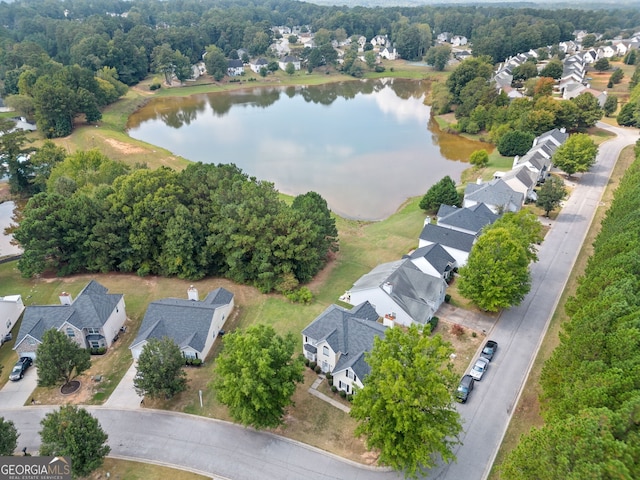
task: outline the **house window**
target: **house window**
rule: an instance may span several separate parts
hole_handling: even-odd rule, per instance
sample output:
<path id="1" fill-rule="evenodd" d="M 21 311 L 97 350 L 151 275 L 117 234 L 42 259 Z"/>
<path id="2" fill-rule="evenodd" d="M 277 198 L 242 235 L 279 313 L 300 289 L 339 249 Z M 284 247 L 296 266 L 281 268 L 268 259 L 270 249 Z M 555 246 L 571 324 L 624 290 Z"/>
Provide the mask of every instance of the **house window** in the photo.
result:
<path id="1" fill-rule="evenodd" d="M 304 336 L 304 343 L 308 343 L 308 337 L 306 336 Z"/>
<path id="2" fill-rule="evenodd" d="M 346 373 L 347 378 L 351 379 L 355 379 L 355 375 L 349 368 L 348 370 L 347 368 Z"/>
<path id="3" fill-rule="evenodd" d="M 75 337 L 75 333 L 73 329 L 71 327 L 67 327 L 66 332 L 67 336 L 71 338 L 73 338 Z"/>
<path id="4" fill-rule="evenodd" d="M 97 341 L 91 341 L 90 344 L 91 348 L 98 349 L 96 348 L 100 348 L 100 343 Z"/>
<path id="5" fill-rule="evenodd" d="M 87 328 L 87 334 L 100 334 L 100 330 L 96 328 Z"/>
<path id="6" fill-rule="evenodd" d="M 323 355 L 325 356 L 329 356 L 329 350 L 328 346 L 323 346 Z"/>

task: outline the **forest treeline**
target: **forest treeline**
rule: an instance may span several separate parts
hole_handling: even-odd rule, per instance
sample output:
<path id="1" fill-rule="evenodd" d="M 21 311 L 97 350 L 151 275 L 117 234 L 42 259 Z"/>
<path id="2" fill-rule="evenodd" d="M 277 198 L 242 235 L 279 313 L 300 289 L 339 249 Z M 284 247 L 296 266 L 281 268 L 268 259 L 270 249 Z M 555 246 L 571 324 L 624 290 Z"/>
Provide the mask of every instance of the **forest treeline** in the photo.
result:
<path id="1" fill-rule="evenodd" d="M 439 6 L 371 8 L 328 7 L 289 0 L 270 0 L 259 2 L 244 0 L 125 1 L 113 0 L 67 0 L 29 0 L 0 4 L 0 78 L 3 96 L 13 96 L 12 103 L 18 110 L 35 119 L 43 135 L 50 138 L 68 135 L 72 131 L 74 118 L 83 114 L 88 122 L 101 119 L 101 109 L 122 95 L 124 85 L 134 85 L 151 73 L 172 73 L 182 80 L 189 77 L 192 64 L 202 59 L 203 53 L 214 47 L 226 57 L 234 57 L 239 49 L 245 49 L 250 56 L 269 55 L 269 47 L 280 33 L 272 31 L 273 26 L 303 26 L 314 32 L 322 32 L 317 41 L 344 38 L 363 34 L 369 39 L 378 34 L 388 35 L 402 57 L 408 60 L 419 60 L 427 54 L 437 33 L 448 32 L 465 36 L 473 42 L 473 53 L 478 56 L 487 55 L 492 62 L 502 61 L 507 56 L 571 39 L 576 29 L 603 33 L 607 39 L 619 34 L 629 35 L 640 22 L 640 10 L 587 11 L 576 9 L 545 10 L 532 8 Z M 311 64 L 336 63 L 337 58 L 331 48 L 321 45 L 311 53 L 324 52 L 321 58 L 314 58 Z"/>
<path id="2" fill-rule="evenodd" d="M 132 170 L 94 150 L 72 154 L 52 166 L 45 189 L 31 198 L 24 209 L 14 236 L 25 251 L 17 266 L 24 277 L 30 277 L 49 270 L 61 275 L 83 272 L 134 272 L 141 276 L 153 274 L 196 280 L 208 276 L 223 276 L 240 283 L 255 285 L 263 292 L 275 290 L 286 293 L 295 291 L 300 283 L 307 283 L 324 266 L 330 253 L 337 250 L 337 228 L 325 200 L 315 192 L 297 196 L 290 206 L 281 200 L 273 184 L 250 178 L 234 165 L 192 164 L 179 173 L 165 167 L 154 170 L 139 167 Z"/>
<path id="3" fill-rule="evenodd" d="M 623 178 L 602 224 L 602 229 L 594 243 L 594 252 L 580 281 L 576 294 L 567 302 L 566 311 L 570 318 L 564 326 L 559 345 L 544 366 L 541 377 L 543 426 L 526 434 L 501 469 L 503 478 L 528 480 L 533 478 L 576 479 L 636 479 L 640 477 L 640 288 L 640 141 L 636 146 L 636 159 Z"/>

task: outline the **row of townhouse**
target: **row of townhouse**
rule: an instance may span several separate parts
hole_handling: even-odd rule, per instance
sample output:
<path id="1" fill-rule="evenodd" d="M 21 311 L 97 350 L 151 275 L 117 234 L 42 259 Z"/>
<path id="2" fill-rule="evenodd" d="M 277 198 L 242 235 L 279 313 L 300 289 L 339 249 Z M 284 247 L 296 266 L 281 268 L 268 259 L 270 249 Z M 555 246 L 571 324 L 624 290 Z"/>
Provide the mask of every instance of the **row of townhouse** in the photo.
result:
<path id="1" fill-rule="evenodd" d="M 365 360 L 365 354 L 372 349 L 376 337 L 383 338 L 386 329 L 397 325 L 408 326 L 413 324 L 426 325 L 443 303 L 447 285 L 456 269 L 465 265 L 472 248 L 485 227 L 496 221 L 503 212 L 520 210 L 526 200 L 536 198 L 532 189 L 546 178 L 551 168 L 551 158 L 554 152 L 569 137 L 563 130 L 554 129 L 536 137 L 529 152 L 522 157 L 515 157 L 511 171 L 498 173 L 492 181 L 467 184 L 462 208 L 442 204 L 434 221 L 427 217 L 419 237 L 418 248 L 396 261 L 380 264 L 358 279 L 339 300 L 353 306 L 350 310 L 335 304 L 330 306 L 310 323 L 302 332 L 302 346 L 305 357 L 319 365 L 323 372 L 332 372 L 336 387 L 348 393 L 363 387 L 363 380 L 370 370 Z"/>

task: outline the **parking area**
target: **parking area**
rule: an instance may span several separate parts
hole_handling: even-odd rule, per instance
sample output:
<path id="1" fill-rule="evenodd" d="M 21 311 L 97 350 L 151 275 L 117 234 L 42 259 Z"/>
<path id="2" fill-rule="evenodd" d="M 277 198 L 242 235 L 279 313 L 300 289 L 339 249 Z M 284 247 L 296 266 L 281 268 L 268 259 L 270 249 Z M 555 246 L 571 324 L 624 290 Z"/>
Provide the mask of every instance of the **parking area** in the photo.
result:
<path id="1" fill-rule="evenodd" d="M 28 403 L 31 396 L 37 385 L 37 371 L 35 366 L 31 366 L 25 373 L 23 378 L 18 381 L 8 381 L 0 391 L 0 404 L 5 408 L 12 408 L 21 407 Z"/>

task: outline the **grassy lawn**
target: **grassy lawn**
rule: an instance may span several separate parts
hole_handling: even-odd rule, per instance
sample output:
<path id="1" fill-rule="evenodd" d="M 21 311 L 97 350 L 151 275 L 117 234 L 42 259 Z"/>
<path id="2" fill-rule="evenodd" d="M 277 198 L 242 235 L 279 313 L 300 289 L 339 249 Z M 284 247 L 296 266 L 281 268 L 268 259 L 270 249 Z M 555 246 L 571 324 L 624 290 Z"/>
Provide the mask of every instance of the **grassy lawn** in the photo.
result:
<path id="1" fill-rule="evenodd" d="M 493 480 L 500 479 L 499 469 L 507 454 L 516 447 L 520 437 L 532 428 L 543 424 L 540 412 L 539 396 L 541 392 L 539 380 L 543 364 L 549 357 L 559 342 L 559 335 L 563 323 L 568 319 L 564 313 L 564 306 L 568 298 L 574 294 L 578 284 L 578 278 L 584 273 L 589 257 L 593 254 L 592 244 L 600 229 L 600 225 L 611 202 L 613 194 L 626 170 L 634 160 L 633 147 L 627 147 L 620 156 L 604 194 L 600 205 L 597 209 L 590 229 L 576 261 L 575 265 L 551 322 L 535 361 L 506 433 L 489 478 Z"/>
<path id="2" fill-rule="evenodd" d="M 212 477 L 197 474 L 195 473 L 155 464 L 137 462 L 112 458 L 106 458 L 102 467 L 93 472 L 90 476 L 82 478 L 85 480 L 99 480 L 107 478 L 111 478 L 115 480 L 135 480 L 158 479 L 185 480 L 205 480 Z"/>

